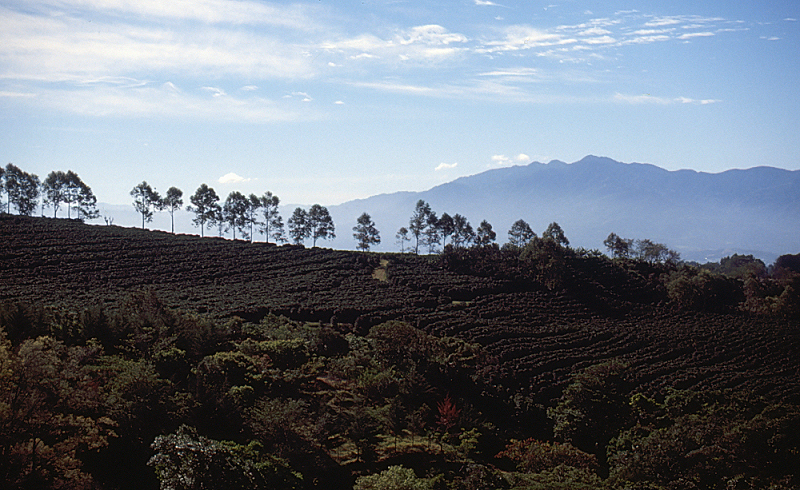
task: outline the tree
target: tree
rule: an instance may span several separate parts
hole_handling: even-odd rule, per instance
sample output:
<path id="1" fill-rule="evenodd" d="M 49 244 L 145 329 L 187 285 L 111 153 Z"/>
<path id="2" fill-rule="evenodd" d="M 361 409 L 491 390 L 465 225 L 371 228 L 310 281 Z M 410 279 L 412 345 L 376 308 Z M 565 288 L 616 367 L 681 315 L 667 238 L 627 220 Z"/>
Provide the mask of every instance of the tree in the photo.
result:
<path id="1" fill-rule="evenodd" d="M 278 209 L 280 202 L 278 196 L 274 195 L 268 190 L 260 199 L 260 205 L 264 219 L 260 230 L 265 236 L 267 243 L 271 237 L 277 239 L 283 236 L 283 224 Z M 278 232 L 277 236 L 273 235 Z"/>
<path id="2" fill-rule="evenodd" d="M 204 228 L 206 224 L 213 225 L 219 208 L 219 198 L 213 188 L 208 187 L 204 182 L 196 191 L 194 195 L 190 197 L 190 202 L 194 205 L 186 208 L 197 216 L 193 219 L 193 223 L 201 228 L 201 236 L 204 236 Z"/>
<path id="3" fill-rule="evenodd" d="M 158 211 L 162 209 L 163 205 L 160 195 L 145 181 L 131 189 L 130 194 L 134 199 L 133 207 L 142 215 L 142 229 L 145 229 L 145 222 L 152 222 L 154 211 Z"/>
<path id="4" fill-rule="evenodd" d="M 38 176 L 23 171 L 14 165 L 10 163 L 5 167 L 5 188 L 8 199 L 7 211 L 10 213 L 10 206 L 13 202 L 20 215 L 30 216 L 36 208 L 39 195 L 40 195 L 40 182 Z"/>
<path id="5" fill-rule="evenodd" d="M 437 217 L 435 212 L 431 211 L 428 214 L 426 221 L 426 226 L 424 232 L 424 242 L 428 249 L 428 253 L 432 254 L 436 252 L 436 245 L 440 244 L 441 242 L 438 225 L 439 220 Z"/>
<path id="6" fill-rule="evenodd" d="M 541 238 L 552 240 L 557 244 L 565 247 L 569 245 L 569 241 L 566 237 L 563 230 L 556 222 L 552 222 L 547 228 L 543 234 Z"/>
<path id="7" fill-rule="evenodd" d="M 537 237 L 527 222 L 522 219 L 519 219 L 513 223 L 511 228 L 508 233 L 509 237 L 509 243 L 514 246 L 519 247 L 525 246 L 532 238 Z"/>
<path id="8" fill-rule="evenodd" d="M 174 212 L 182 207 L 183 203 L 182 197 L 183 193 L 181 190 L 175 187 L 170 187 L 164 197 L 162 205 L 170 213 L 171 219 L 171 230 L 174 234 Z"/>
<path id="9" fill-rule="evenodd" d="M 413 213 L 409 223 L 409 228 L 408 228 L 415 240 L 415 245 L 414 250 L 415 254 L 419 254 L 419 246 L 420 238 L 423 234 L 428 224 L 428 218 L 432 212 L 430 205 L 423 200 L 419 200 L 416 204 L 414 213 Z"/>
<path id="10" fill-rule="evenodd" d="M 677 264 L 680 260 L 680 253 L 670 249 L 665 245 L 660 243 L 656 243 L 649 239 L 643 239 L 641 240 L 636 240 L 636 255 L 638 259 L 651 263 L 664 263 Z"/>
<path id="11" fill-rule="evenodd" d="M 445 247 L 446 246 L 448 237 L 452 235 L 455 231 L 455 226 L 453 218 L 447 213 L 443 213 L 443 215 L 439 219 L 437 223 L 437 227 L 441 234 L 442 238 L 442 246 Z"/>
<path id="12" fill-rule="evenodd" d="M 300 207 L 297 207 L 289 219 L 287 223 L 289 231 L 289 235 L 295 244 L 301 244 L 310 234 L 310 228 L 308 220 L 308 213 Z"/>
<path id="13" fill-rule="evenodd" d="M 476 233 L 476 245 L 481 246 L 486 246 L 495 241 L 496 239 L 496 232 L 493 232 L 492 225 L 485 220 L 483 220 L 479 226 Z"/>
<path id="14" fill-rule="evenodd" d="M 380 234 L 370 216 L 370 215 L 365 212 L 357 219 L 357 225 L 353 229 L 354 233 L 353 236 L 358 243 L 357 248 L 363 251 L 368 251 L 371 245 L 378 245 L 381 241 Z"/>
<path id="15" fill-rule="evenodd" d="M 475 238 L 475 233 L 471 225 L 465 217 L 459 214 L 453 215 L 453 223 L 454 229 L 453 233 L 452 244 L 457 248 L 469 245 Z"/>
<path id="16" fill-rule="evenodd" d="M 254 240 L 254 226 L 259 225 L 258 216 L 258 212 L 261 207 L 261 201 L 259 197 L 254 194 L 250 194 L 247 199 L 248 205 L 245 214 L 245 222 L 249 227 L 249 231 L 251 242 Z"/>
<path id="17" fill-rule="evenodd" d="M 247 239 L 247 219 L 249 204 L 248 198 L 238 191 L 233 191 L 228 196 L 222 208 L 222 218 L 227 225 L 227 229 L 232 230 L 234 241 L 236 238 L 236 229 L 240 230 L 243 236 Z"/>
<path id="18" fill-rule="evenodd" d="M 409 231 L 406 227 L 401 227 L 398 231 L 396 235 L 397 242 L 400 246 L 400 252 L 405 254 L 405 242 L 411 241 L 408 235 Z"/>
<path id="19" fill-rule="evenodd" d="M 77 174 L 70 170 L 66 174 L 65 197 L 68 207 L 68 218 L 71 218 L 71 208 L 76 208 L 78 218 L 82 220 L 87 219 L 94 219 L 99 217 L 99 212 L 96 207 L 97 200 L 90 188 L 80 178 Z"/>
<path id="20" fill-rule="evenodd" d="M 308 213 L 308 221 L 310 233 L 310 237 L 312 238 L 312 246 L 315 246 L 317 239 L 332 239 L 336 237 L 334 224 L 328 210 L 324 207 L 318 204 L 314 204 L 310 209 Z"/>
<path id="21" fill-rule="evenodd" d="M 615 259 L 616 258 L 629 258 L 632 250 L 633 240 L 631 239 L 624 239 L 612 232 L 604 241 L 603 243 Z"/>
<path id="22" fill-rule="evenodd" d="M 57 213 L 60 207 L 60 204 L 66 202 L 65 189 L 67 179 L 66 174 L 62 171 L 51 171 L 42 183 L 43 204 L 54 207 L 54 218 L 57 217 Z"/>

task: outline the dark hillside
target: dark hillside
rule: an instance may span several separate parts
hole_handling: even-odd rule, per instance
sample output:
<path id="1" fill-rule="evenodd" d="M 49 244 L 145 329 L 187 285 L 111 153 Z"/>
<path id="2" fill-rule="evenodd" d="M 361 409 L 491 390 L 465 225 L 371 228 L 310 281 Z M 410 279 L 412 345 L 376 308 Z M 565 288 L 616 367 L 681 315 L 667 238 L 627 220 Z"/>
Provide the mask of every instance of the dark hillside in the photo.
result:
<path id="1" fill-rule="evenodd" d="M 665 293 L 652 284 L 658 270 L 625 270 L 606 261 L 585 259 L 563 286 L 551 290 L 515 271 L 462 267 L 437 257 L 361 253 L 230 241 L 114 227 L 91 226 L 70 220 L 0 216 L 0 301 L 65 306 L 78 310 L 96 305 L 114 311 L 126 295 L 146 288 L 171 307 L 220 319 L 236 316 L 255 323 L 271 312 L 296 320 L 328 323 L 363 334 L 376 324 L 399 318 L 432 334 L 455 336 L 482 344 L 497 361 L 489 374 L 501 391 L 528 393 L 537 403 L 546 404 L 557 397 L 573 372 L 607 359 L 618 358 L 630 363 L 639 390 L 653 393 L 664 387 L 693 388 L 737 388 L 794 401 L 800 400 L 800 329 L 785 322 L 750 317 L 732 310 L 715 313 L 676 311 L 666 304 Z"/>

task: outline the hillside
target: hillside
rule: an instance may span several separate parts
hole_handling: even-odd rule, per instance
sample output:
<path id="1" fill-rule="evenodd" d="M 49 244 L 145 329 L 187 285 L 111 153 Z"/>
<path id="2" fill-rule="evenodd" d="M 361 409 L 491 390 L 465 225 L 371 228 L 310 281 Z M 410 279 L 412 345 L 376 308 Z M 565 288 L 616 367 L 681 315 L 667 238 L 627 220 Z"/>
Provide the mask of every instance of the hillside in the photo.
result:
<path id="1" fill-rule="evenodd" d="M 87 481 L 86 488 L 158 488 L 171 488 L 187 476 L 255 488 L 373 488 L 365 478 L 402 478 L 418 481 L 420 488 L 553 488 L 629 488 L 633 481 L 673 485 L 689 474 L 696 488 L 721 489 L 734 481 L 748 481 L 752 488 L 793 488 L 800 427 L 800 330 L 795 319 L 766 318 L 737 311 L 741 283 L 719 276 L 702 308 L 679 308 L 667 291 L 668 277 L 690 280 L 673 266 L 611 259 L 561 248 L 515 251 L 491 247 L 455 250 L 440 256 L 364 253 L 251 243 L 86 224 L 68 220 L 0 215 L 0 317 L 5 335 L 0 340 L 1 402 L 11 407 L 0 421 L 0 446 L 14 448 L 0 463 L 0 477 L 12 487 L 57 488 Z"/>
<path id="2" fill-rule="evenodd" d="M 453 272 L 434 257 L 393 254 L 386 255 L 240 242 L 115 227 L 91 226 L 69 220 L 1 216 L 0 221 L 0 275 L 4 280 L 0 299 L 83 308 L 93 304 L 115 309 L 125 294 L 147 288 L 170 306 L 219 318 L 239 317 L 256 322 L 271 312 L 296 320 L 338 324 L 362 333 L 382 321 L 401 319 L 437 335 L 454 335 L 483 344 L 500 362 L 502 384 L 542 394 L 542 403 L 555 396 L 572 371 L 607 358 L 622 357 L 636 366 L 642 388 L 650 391 L 663 386 L 702 387 L 743 386 L 758 392 L 800 396 L 800 384 L 795 376 L 800 366 L 783 326 L 739 315 L 685 313 L 624 298 L 631 291 L 649 287 L 644 279 L 632 284 L 596 284 L 600 277 L 586 277 L 571 291 L 550 291 L 535 283 L 510 278 Z M 386 282 L 375 279 L 375 270 L 385 270 Z M 579 296 L 587 290 L 606 297 Z M 600 274 L 623 274 L 619 271 L 596 271 Z"/>

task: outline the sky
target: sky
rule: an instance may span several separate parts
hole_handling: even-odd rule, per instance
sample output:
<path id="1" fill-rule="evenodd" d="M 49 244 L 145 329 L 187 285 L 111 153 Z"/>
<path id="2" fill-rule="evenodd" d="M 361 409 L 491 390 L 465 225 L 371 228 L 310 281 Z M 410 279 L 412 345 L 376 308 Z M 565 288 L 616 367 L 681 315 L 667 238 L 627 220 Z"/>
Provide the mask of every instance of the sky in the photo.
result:
<path id="1" fill-rule="evenodd" d="M 707 172 L 764 165 L 800 170 L 800 1 L 615 2 L 482 0 L 414 1 L 386 0 L 271 2 L 252 0 L 0 0 L 0 158 L 42 178 L 54 170 L 73 170 L 92 188 L 100 203 L 131 204 L 130 189 L 144 180 L 163 194 L 172 185 L 183 190 L 185 201 L 204 182 L 223 198 L 233 190 L 260 195 L 270 190 L 285 203 L 332 205 L 381 193 L 426 190 L 436 185 L 493 168 L 556 159 L 571 163 L 591 154 L 626 162 L 650 163 L 671 170 L 687 168 Z"/>

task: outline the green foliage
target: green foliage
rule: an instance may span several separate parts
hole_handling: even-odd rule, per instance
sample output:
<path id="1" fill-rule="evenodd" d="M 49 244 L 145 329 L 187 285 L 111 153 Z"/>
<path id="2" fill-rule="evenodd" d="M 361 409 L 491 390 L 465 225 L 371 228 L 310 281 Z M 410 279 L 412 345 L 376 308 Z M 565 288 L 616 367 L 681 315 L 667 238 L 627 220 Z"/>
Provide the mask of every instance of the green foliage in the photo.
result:
<path id="1" fill-rule="evenodd" d="M 152 445 L 155 454 L 147 464 L 155 468 L 162 490 L 207 490 L 221 488 L 278 489 L 302 489 L 302 479 L 285 463 L 264 452 L 262 445 L 255 441 L 242 445 L 228 441 L 218 441 L 199 435 L 195 429 L 182 425 L 175 433 L 156 437 Z"/>
<path id="2" fill-rule="evenodd" d="M 628 482 L 649 482 L 668 487 L 678 480 L 694 488 L 719 489 L 734 488 L 768 488 L 772 484 L 799 484 L 795 477 L 786 480 L 785 476 L 800 463 L 800 412 L 796 406 L 766 403 L 757 398 L 717 392 L 696 392 L 674 391 L 661 404 L 651 401 L 642 405 L 640 396 L 636 401 L 639 421 L 632 427 L 622 431 L 609 447 L 609 459 L 612 481 L 621 486 Z"/>
<path id="3" fill-rule="evenodd" d="M 358 477 L 354 486 L 354 490 L 433 490 L 435 487 L 435 479 L 417 477 L 413 470 L 400 466 L 390 466 L 379 474 Z"/>
<path id="4" fill-rule="evenodd" d="M 598 457 L 600 464 L 604 463 L 605 447 L 629 418 L 630 412 L 627 396 L 629 385 L 626 379 L 628 369 L 628 365 L 615 359 L 588 367 L 574 375 L 570 384 L 564 391 L 557 405 L 547 410 L 548 417 L 554 422 L 554 434 L 557 439 L 572 444 L 583 451 L 591 453 Z"/>
<path id="5" fill-rule="evenodd" d="M 740 285 L 736 280 L 712 273 L 706 270 L 690 266 L 683 266 L 671 273 L 665 281 L 668 295 L 670 302 L 679 308 L 686 309 L 709 311 L 729 311 L 735 308 L 745 299 Z"/>

